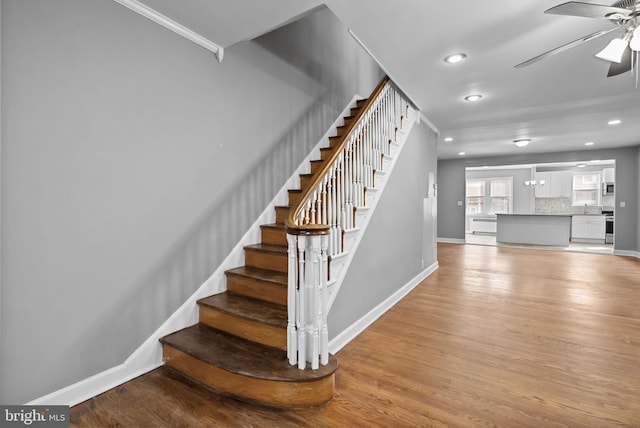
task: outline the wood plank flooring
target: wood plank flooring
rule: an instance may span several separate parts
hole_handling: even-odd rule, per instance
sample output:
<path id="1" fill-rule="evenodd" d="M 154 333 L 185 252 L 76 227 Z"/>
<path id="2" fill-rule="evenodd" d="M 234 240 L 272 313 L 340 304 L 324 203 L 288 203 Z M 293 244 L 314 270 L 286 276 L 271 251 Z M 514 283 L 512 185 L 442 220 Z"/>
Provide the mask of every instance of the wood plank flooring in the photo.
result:
<path id="1" fill-rule="evenodd" d="M 205 391 L 163 368 L 157 370 L 70 409 L 72 427 L 215 427 L 353 427 L 564 427 L 640 427 L 640 259 L 605 255 L 467 245 L 438 244 L 439 269 L 337 355 L 340 363 L 336 378 L 336 396 L 327 406 L 301 410 L 278 410 L 246 404 Z"/>

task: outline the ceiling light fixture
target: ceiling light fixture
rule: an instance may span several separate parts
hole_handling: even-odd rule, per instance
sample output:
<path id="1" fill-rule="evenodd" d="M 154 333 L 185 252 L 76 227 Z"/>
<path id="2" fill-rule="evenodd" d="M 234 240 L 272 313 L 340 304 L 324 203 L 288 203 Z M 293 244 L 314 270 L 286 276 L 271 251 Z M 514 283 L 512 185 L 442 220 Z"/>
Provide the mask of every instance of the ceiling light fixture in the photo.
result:
<path id="1" fill-rule="evenodd" d="M 575 165 L 579 168 L 584 168 L 588 165 L 582 163 L 580 164 Z"/>
<path id="2" fill-rule="evenodd" d="M 619 64 L 622 62 L 622 58 L 625 51 L 629 45 L 629 41 L 626 36 L 622 39 L 618 38 L 611 40 L 607 46 L 603 50 L 599 52 L 595 55 L 596 57 L 610 62 L 614 62 Z"/>
<path id="3" fill-rule="evenodd" d="M 459 63 L 465 60 L 466 58 L 466 54 L 462 53 L 457 53 L 448 56 L 444 58 L 444 62 L 450 64 L 454 64 Z"/>
<path id="4" fill-rule="evenodd" d="M 608 122 L 608 125 L 613 126 L 617 125 L 621 123 L 621 120 L 619 119 L 613 119 Z"/>
<path id="5" fill-rule="evenodd" d="M 444 141 L 447 142 L 452 142 L 453 140 L 453 138 L 451 137 L 448 137 L 444 138 Z"/>
<path id="6" fill-rule="evenodd" d="M 531 139 L 518 139 L 513 141 L 517 147 L 524 147 L 528 145 L 531 141 Z"/>
<path id="7" fill-rule="evenodd" d="M 459 156 L 463 156 L 467 153 L 465 152 L 459 152 L 458 154 Z"/>
<path id="8" fill-rule="evenodd" d="M 629 46 L 633 51 L 640 51 L 640 26 L 637 26 L 633 32 L 633 33 Z"/>
<path id="9" fill-rule="evenodd" d="M 587 142 L 583 144 L 586 146 L 592 146 L 596 143 L 592 142 Z"/>
<path id="10" fill-rule="evenodd" d="M 481 98 L 482 100 L 482 95 L 476 94 L 472 94 L 474 95 L 469 95 L 464 98 L 465 101 L 471 102 L 475 102 L 480 100 Z"/>

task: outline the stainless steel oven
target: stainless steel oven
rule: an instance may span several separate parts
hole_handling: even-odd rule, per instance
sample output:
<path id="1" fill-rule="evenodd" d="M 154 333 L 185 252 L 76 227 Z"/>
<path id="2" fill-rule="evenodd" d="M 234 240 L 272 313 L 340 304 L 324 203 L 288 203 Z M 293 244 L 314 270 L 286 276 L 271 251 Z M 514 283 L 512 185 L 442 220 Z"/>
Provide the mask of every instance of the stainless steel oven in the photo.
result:
<path id="1" fill-rule="evenodd" d="M 602 183 L 602 194 L 605 195 L 613 195 L 614 193 L 614 183 L 604 182 L 606 183 Z"/>

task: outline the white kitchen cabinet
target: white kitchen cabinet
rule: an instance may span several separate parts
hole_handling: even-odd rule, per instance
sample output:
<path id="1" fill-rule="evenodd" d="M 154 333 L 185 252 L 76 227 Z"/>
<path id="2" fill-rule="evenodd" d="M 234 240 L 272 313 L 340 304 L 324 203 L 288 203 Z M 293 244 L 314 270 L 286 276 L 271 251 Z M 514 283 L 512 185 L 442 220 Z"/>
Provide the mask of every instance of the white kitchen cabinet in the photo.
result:
<path id="1" fill-rule="evenodd" d="M 606 183 L 614 183 L 615 181 L 615 169 L 613 168 L 603 168 L 603 181 Z"/>
<path id="2" fill-rule="evenodd" d="M 563 197 L 571 197 L 573 182 L 572 171 L 554 171 L 552 172 L 536 172 L 536 178 L 535 197 L 538 198 Z M 544 185 L 538 184 L 542 181 L 544 181 Z"/>
<path id="3" fill-rule="evenodd" d="M 572 190 L 573 184 L 573 175 L 571 171 L 558 171 L 556 172 L 551 172 L 550 177 L 550 197 L 571 197 Z"/>
<path id="4" fill-rule="evenodd" d="M 571 237 L 572 241 L 595 242 L 604 242 L 605 238 L 605 216 L 599 215 L 574 215 L 572 218 L 572 228 Z"/>

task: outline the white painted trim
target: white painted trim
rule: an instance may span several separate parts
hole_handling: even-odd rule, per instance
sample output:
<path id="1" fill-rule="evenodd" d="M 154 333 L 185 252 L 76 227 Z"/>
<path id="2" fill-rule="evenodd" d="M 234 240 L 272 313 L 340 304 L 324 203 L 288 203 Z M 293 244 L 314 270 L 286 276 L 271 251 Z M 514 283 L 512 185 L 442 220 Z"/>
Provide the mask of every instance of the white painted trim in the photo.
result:
<path id="1" fill-rule="evenodd" d="M 640 258 L 640 253 L 639 251 L 621 250 L 614 250 L 614 255 L 620 256 L 624 256 Z"/>
<path id="2" fill-rule="evenodd" d="M 463 239 L 446 238 L 438 237 L 437 240 L 438 243 L 445 243 L 460 244 L 464 244 L 467 242 Z"/>
<path id="3" fill-rule="evenodd" d="M 143 16 L 160 25 L 214 53 L 220 63 L 222 61 L 224 53 L 224 48 L 211 41 L 199 34 L 180 24 L 137 0 L 113 0 L 116 2 Z"/>
<path id="4" fill-rule="evenodd" d="M 329 352 L 334 355 L 372 324 L 381 316 L 401 300 L 424 280 L 432 274 L 439 266 L 437 261 L 419 274 L 406 284 L 370 311 L 365 315 L 332 339 L 329 343 Z"/>
<path id="5" fill-rule="evenodd" d="M 72 406 L 92 398 L 99 394 L 122 384 L 155 369 L 161 365 L 155 365 L 141 368 L 136 371 L 131 370 L 125 363 L 105 371 L 59 390 L 25 404 L 26 405 L 67 405 Z"/>
<path id="6" fill-rule="evenodd" d="M 73 406 L 137 377 L 162 365 L 162 348 L 159 341 L 161 337 L 197 323 L 198 317 L 197 299 L 224 292 L 226 288 L 225 271 L 244 264 L 244 246 L 260 242 L 260 225 L 275 222 L 275 205 L 285 205 L 288 197 L 288 189 L 297 187 L 299 183 L 299 174 L 307 172 L 311 158 L 319 158 L 320 148 L 328 145 L 330 136 L 335 132 L 335 128 L 343 123 L 343 117 L 350 115 L 350 110 L 361 96 L 355 95 L 314 148 L 307 156 L 246 233 L 212 275 L 137 349 L 122 364 L 66 387 L 31 401 L 29 405 L 66 405 Z"/>

